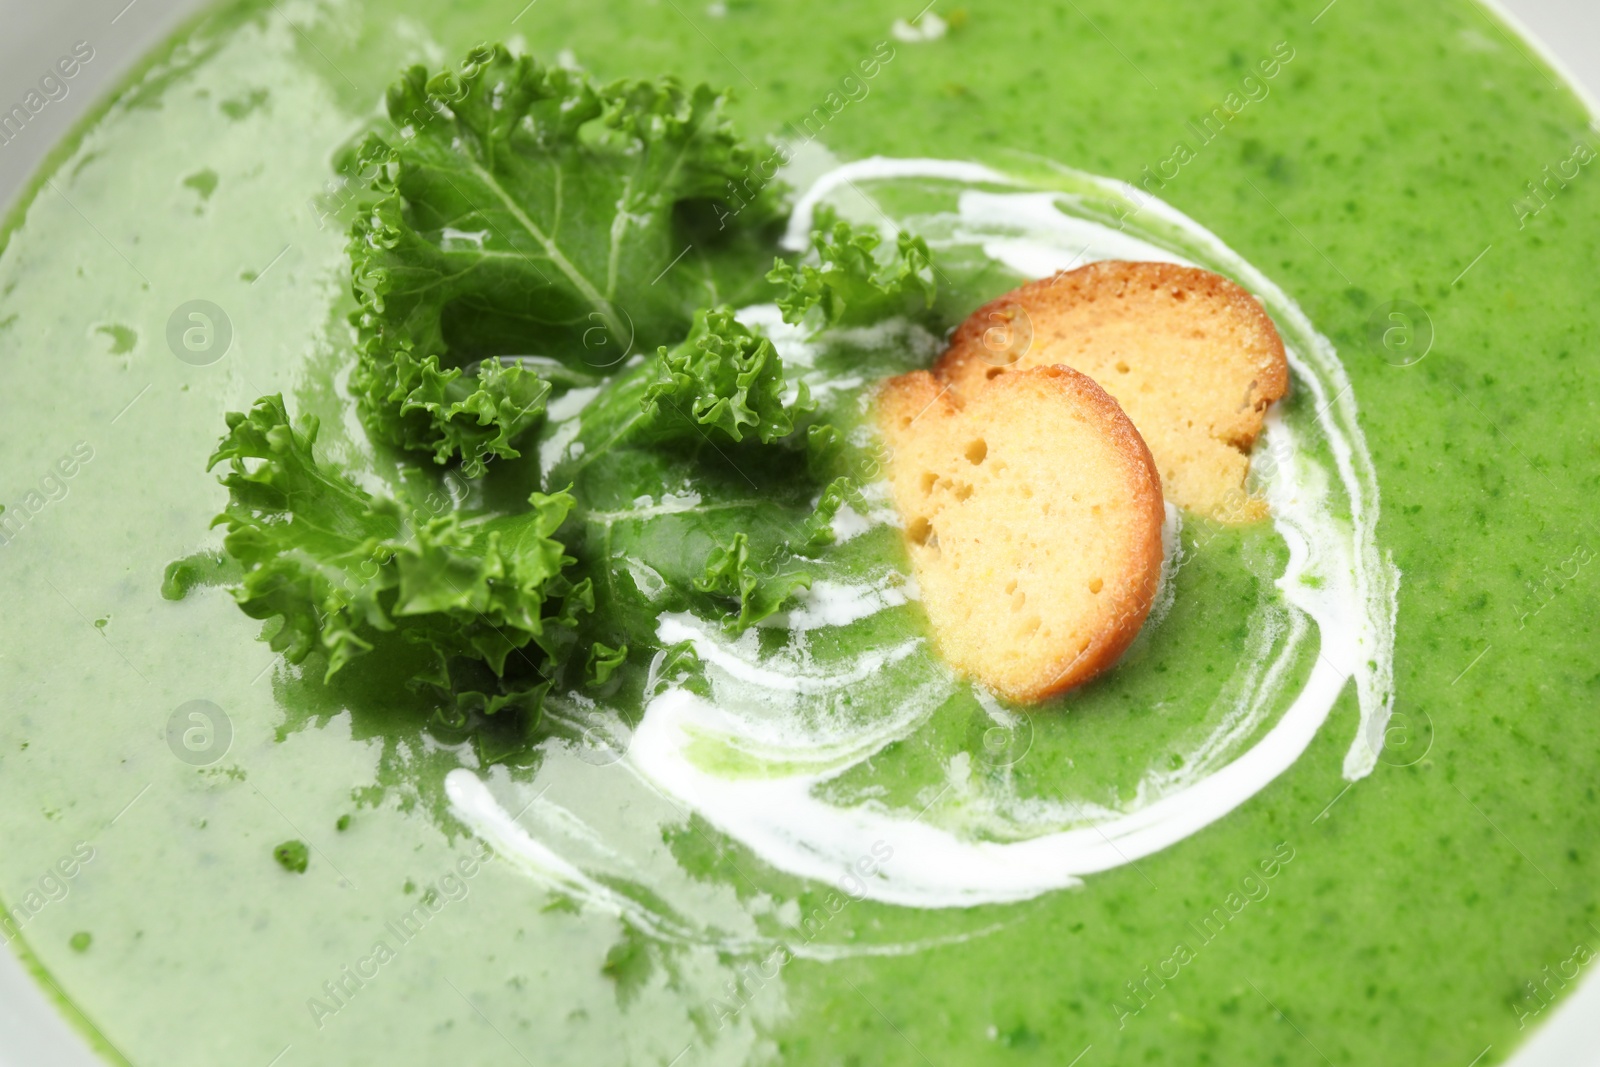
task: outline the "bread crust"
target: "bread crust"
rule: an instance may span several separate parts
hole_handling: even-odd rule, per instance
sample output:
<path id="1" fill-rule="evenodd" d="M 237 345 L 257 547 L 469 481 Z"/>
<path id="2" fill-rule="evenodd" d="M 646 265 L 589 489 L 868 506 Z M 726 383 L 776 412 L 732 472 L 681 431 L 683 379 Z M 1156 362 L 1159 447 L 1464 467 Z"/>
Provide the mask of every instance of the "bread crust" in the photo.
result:
<path id="1" fill-rule="evenodd" d="M 1214 272 L 1167 263 L 1103 261 L 1026 284 L 980 307 L 957 328 L 932 373 L 965 396 L 1015 371 L 1053 363 L 1069 364 L 1091 375 L 1127 408 L 1150 441 L 1160 441 L 1174 419 L 1199 416 L 1214 445 L 1213 454 L 1198 461 L 1205 473 L 1177 478 L 1178 471 L 1196 460 L 1191 441 L 1156 448 L 1158 464 L 1166 477 L 1169 500 L 1224 521 L 1250 521 L 1265 516 L 1264 505 L 1240 506 L 1250 450 L 1261 431 L 1266 409 L 1289 391 L 1289 370 L 1282 339 L 1261 304 L 1243 288 Z M 1194 359 L 1144 367 L 1147 374 L 1137 388 L 1109 369 L 1115 355 L 1098 347 L 1131 344 L 1140 326 L 1165 327 L 1167 339 L 1203 320 L 1214 334 L 1192 341 Z M 1151 395 L 1151 379 L 1174 386 L 1179 404 L 1211 401 L 1202 412 L 1157 410 L 1161 389 Z M 1219 400 L 1185 385 L 1180 378 L 1199 371 L 1222 383 L 1227 398 Z"/>
<path id="2" fill-rule="evenodd" d="M 907 542 L 924 591 L 924 602 L 945 660 L 1013 701 L 1034 704 L 1074 688 L 1113 666 L 1136 637 L 1152 605 L 1161 575 L 1164 508 L 1159 474 L 1147 446 L 1117 401 L 1088 376 L 1063 366 L 1040 366 L 1006 376 L 974 395 L 964 395 L 925 370 L 887 380 L 878 394 L 879 423 L 891 448 L 890 479 L 901 514 L 908 519 Z M 971 588 L 944 569 L 951 544 L 933 552 L 916 537 L 914 517 L 926 504 L 914 481 L 947 441 L 958 447 L 974 427 L 988 426 L 990 438 L 1034 432 L 1011 428 L 1029 419 L 1038 420 L 1047 439 L 1036 442 L 1010 441 L 1003 446 L 1019 465 L 1039 462 L 1062 470 L 1083 464 L 1083 482 L 1106 485 L 1105 508 L 1075 513 L 1065 500 L 1066 514 L 1053 517 L 1041 498 L 1031 514 L 1025 506 L 1003 520 L 1022 536 L 1051 537 L 1052 527 L 1104 545 L 1116 570 L 1105 573 L 1080 614 L 1033 653 L 1024 669 L 1006 665 L 1004 634 L 966 634 L 956 620 L 968 598 L 1000 596 L 998 588 Z M 993 507 L 989 498 L 975 496 L 953 506 Z"/>

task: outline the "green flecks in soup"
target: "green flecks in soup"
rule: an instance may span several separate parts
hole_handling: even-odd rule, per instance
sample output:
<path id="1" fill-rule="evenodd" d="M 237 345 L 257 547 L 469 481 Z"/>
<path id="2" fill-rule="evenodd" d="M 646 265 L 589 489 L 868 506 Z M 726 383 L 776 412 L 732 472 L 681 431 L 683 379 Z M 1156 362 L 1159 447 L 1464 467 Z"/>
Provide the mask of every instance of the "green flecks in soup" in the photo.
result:
<path id="1" fill-rule="evenodd" d="M 760 4 L 589 7 L 545 0 L 522 14 L 493 5 L 284 8 L 250 5 L 203 25 L 71 144 L 10 230 L 0 267 L 0 358 L 8 375 L 3 530 L 7 715 L 0 722 L 0 793 L 13 827 L 0 868 L 4 924 L 105 1040 L 133 1063 L 269 1062 L 287 1046 L 303 1063 L 486 1061 L 519 1053 L 536 1062 L 1040 1063 L 1217 1062 L 1351 1062 L 1498 1062 L 1515 1047 L 1534 1005 L 1525 988 L 1591 940 L 1595 667 L 1594 474 L 1594 206 L 1586 169 L 1531 214 L 1526 186 L 1592 139 L 1579 108 L 1470 5 L 1399 11 L 1347 0 L 1322 16 L 1265 5 L 986 5 L 931 40 L 903 41 L 893 24 L 917 13 L 884 3 L 818 13 Z M 356 202 L 332 159 L 402 66 L 462 55 L 476 42 L 518 32 L 545 59 L 565 51 L 604 78 L 674 75 L 737 88 L 736 123 L 856 159 L 878 154 L 1012 164 L 1012 151 L 1135 182 L 1186 143 L 1193 157 L 1156 191 L 1269 275 L 1339 349 L 1383 495 L 1378 537 L 1404 575 L 1396 636 L 1393 716 L 1376 770 L 1346 793 L 1342 770 L 1360 715 L 1352 687 L 1291 769 L 1228 816 L 1175 846 L 1022 903 L 932 910 L 874 902 L 862 889 L 917 863 L 916 840 L 868 840 L 838 883 L 788 875 L 670 798 L 626 785 L 630 727 L 572 707 L 546 758 L 491 771 L 420 695 L 390 685 L 405 659 L 378 648 L 326 683 L 320 670 L 284 666 L 224 590 L 234 574 L 187 573 L 182 601 L 160 597 L 166 564 L 221 548 L 207 526 L 228 493 L 198 474 L 217 443 L 220 416 L 270 394 L 321 420 L 323 457 L 375 489 L 399 469 L 350 412 L 346 230 Z M 1213 705 L 1253 636 L 1238 610 L 1283 570 L 1284 544 L 1184 525 L 1194 564 L 1182 566 L 1166 627 L 1191 643 L 1130 660 L 1127 685 L 1096 688 L 1062 722 L 1095 742 L 1075 746 L 1037 722 L 1027 751 L 981 707 L 957 702 L 870 767 L 829 781 L 836 800 L 920 811 L 941 826 L 1006 777 L 1029 798 L 1100 781 L 1106 806 L 1129 804 L 1138 781 L 1117 759 L 1189 764 L 1184 715 Z M 563 888 L 523 850 L 485 853 L 451 812 L 445 776 L 460 769 L 480 780 L 516 832 L 581 860 Z M 917 635 L 910 604 L 857 621 L 821 662 Z M 201 299 L 225 314 L 230 345 L 194 348 L 168 342 L 174 312 Z M 1198 127 L 1282 41 L 1295 56 L 1220 132 Z M 939 295 L 944 322 L 1014 283 L 1016 272 L 973 265 Z M 587 535 L 626 551 L 641 539 L 631 496 L 596 508 Z M 1422 359 L 1384 346 L 1396 302 L 1433 340 Z M 895 550 L 882 527 L 834 546 L 864 565 Z M 305 841 L 312 862 L 292 879 L 269 856 L 285 840 Z M 705 663 L 662 656 L 661 684 L 691 688 Z M 107 323 L 138 335 L 129 351 L 108 358 Z M 1315 668 L 1309 647 L 1284 668 L 1291 684 Z M 205 170 L 218 178 L 208 198 L 182 182 Z M 1372 49 L 1372 26 L 1408 48 Z"/>

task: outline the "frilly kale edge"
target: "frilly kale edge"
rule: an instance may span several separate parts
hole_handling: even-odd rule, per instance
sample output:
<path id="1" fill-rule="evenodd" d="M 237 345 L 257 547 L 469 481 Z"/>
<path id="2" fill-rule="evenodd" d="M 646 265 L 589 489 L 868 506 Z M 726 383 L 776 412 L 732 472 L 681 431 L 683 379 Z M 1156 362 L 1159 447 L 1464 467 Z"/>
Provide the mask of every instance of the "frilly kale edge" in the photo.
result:
<path id="1" fill-rule="evenodd" d="M 787 395 L 783 363 L 771 341 L 738 322 L 730 308 L 699 312 L 688 339 L 674 348 L 661 347 L 657 360 L 658 368 L 641 401 L 646 423 L 645 434 L 660 437 L 680 436 L 684 425 L 714 429 L 734 444 L 743 441 L 747 432 L 766 445 L 793 433 L 798 420 L 815 409 L 805 383 L 797 382 L 792 398 Z"/>
<path id="2" fill-rule="evenodd" d="M 368 493 L 315 457 L 316 419 L 292 426 L 281 396 L 262 397 L 249 413 L 229 413 L 226 433 L 209 465 L 227 464 L 220 481 L 229 491 L 229 503 L 213 524 L 225 527 L 224 549 L 242 566 L 243 576 L 230 590 L 242 610 L 253 619 L 281 619 L 270 645 L 295 664 L 317 650 L 325 655 L 330 679 L 355 658 L 370 652 L 380 635 L 396 634 L 426 654 L 415 681 L 437 687 L 458 704 L 489 713 L 527 698 L 558 672 L 572 651 L 579 616 L 594 609 L 590 582 L 572 583 L 563 572 L 573 561 L 553 535 L 575 503 L 570 493 L 532 494 L 527 512 L 472 521 L 454 513 L 435 516 Z M 470 664 L 487 666 L 489 678 Z"/>
<path id="3" fill-rule="evenodd" d="M 757 166 L 756 151 L 730 130 L 724 93 L 667 79 L 605 83 L 495 47 L 476 48 L 456 73 L 411 68 L 387 93 L 388 131 L 362 140 L 357 160 L 376 197 L 353 222 L 348 249 L 356 310 L 351 392 L 388 475 L 364 487 L 317 453 L 318 420 L 293 422 L 280 394 L 233 414 L 207 469 L 222 467 L 224 554 L 201 554 L 168 567 L 162 594 L 176 600 L 196 586 L 225 587 L 246 615 L 267 623 L 270 646 L 293 665 L 322 655 L 324 683 L 380 649 L 363 670 L 394 669 L 394 683 L 429 695 L 442 725 L 473 735 L 486 762 L 521 750 L 582 701 L 634 700 L 670 675 L 674 684 L 705 685 L 685 648 L 656 648 L 657 618 L 667 608 L 721 616 L 737 632 L 785 610 L 810 587 L 845 506 L 864 507 L 848 443 L 765 334 L 738 321 L 716 270 L 755 304 L 775 297 L 785 320 L 812 335 L 899 318 L 926 319 L 935 295 L 933 262 L 922 239 L 901 232 L 892 243 L 821 211 L 807 256 L 771 263 L 783 192 L 776 182 L 735 191 Z M 745 230 L 737 255 L 687 257 L 686 219 L 717 203 L 740 205 L 718 221 Z M 703 492 L 714 500 L 702 516 L 665 509 L 659 519 L 628 520 L 628 508 L 664 493 Z M 570 389 L 587 388 L 574 433 L 544 429 L 548 404 Z M 564 442 L 539 464 L 509 464 L 541 433 Z"/>
<path id="4" fill-rule="evenodd" d="M 788 324 L 811 323 L 817 330 L 863 325 L 898 316 L 915 318 L 932 308 L 937 291 L 931 256 L 924 238 L 900 231 L 889 254 L 880 259 L 883 237 L 875 229 L 858 227 L 834 217 L 831 211 L 820 210 L 810 243 L 816 263 L 803 261 L 798 265 L 779 259 L 766 277 L 783 291 L 776 301 Z"/>
<path id="5" fill-rule="evenodd" d="M 387 93 L 390 133 L 369 135 L 358 152 L 358 166 L 380 198 L 354 222 L 349 244 L 359 358 L 351 383 L 369 430 L 380 440 L 445 461 L 458 457 L 470 475 L 492 458 L 518 456 L 517 443 L 538 423 L 549 387 L 516 356 L 550 357 L 582 369 L 598 351 L 647 350 L 682 337 L 705 286 L 689 267 L 667 270 L 686 249 L 681 210 L 696 203 L 741 202 L 733 227 L 758 231 L 781 215 L 781 188 L 769 182 L 748 204 L 736 189 L 758 163 L 757 149 L 736 137 L 724 114 L 727 96 L 703 84 L 687 89 L 671 78 L 598 84 L 584 74 L 550 66 L 496 46 L 475 48 L 458 73 L 411 68 Z"/>

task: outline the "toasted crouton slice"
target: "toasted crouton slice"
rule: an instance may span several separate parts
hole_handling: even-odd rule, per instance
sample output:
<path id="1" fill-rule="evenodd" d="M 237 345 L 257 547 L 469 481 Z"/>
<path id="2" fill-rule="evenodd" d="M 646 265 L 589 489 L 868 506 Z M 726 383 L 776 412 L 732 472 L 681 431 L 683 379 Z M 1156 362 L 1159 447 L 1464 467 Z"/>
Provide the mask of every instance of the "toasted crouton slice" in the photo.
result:
<path id="1" fill-rule="evenodd" d="M 1148 450 L 1122 409 L 1088 377 L 1066 367 L 1040 367 L 1008 374 L 964 399 L 923 370 L 888 380 L 878 397 L 878 421 L 890 449 L 889 480 L 936 640 L 947 663 L 1013 700 L 1032 703 L 1064 691 L 1111 667 L 1138 632 L 1156 592 L 1163 555 L 1161 533 L 1164 514 L 1160 482 Z"/>
<path id="2" fill-rule="evenodd" d="M 958 328 L 933 373 L 965 395 L 1009 373 L 1041 365 L 1065 364 L 1091 377 L 1118 401 L 1146 441 L 1160 472 L 1166 500 L 1225 522 L 1253 521 L 1266 515 L 1264 502 L 1245 496 L 1250 450 L 1261 429 L 1266 408 L 1286 394 L 1289 378 L 1284 346 L 1270 318 L 1248 291 L 1209 271 L 1163 263 L 1105 261 L 1025 285 L 979 309 Z"/>

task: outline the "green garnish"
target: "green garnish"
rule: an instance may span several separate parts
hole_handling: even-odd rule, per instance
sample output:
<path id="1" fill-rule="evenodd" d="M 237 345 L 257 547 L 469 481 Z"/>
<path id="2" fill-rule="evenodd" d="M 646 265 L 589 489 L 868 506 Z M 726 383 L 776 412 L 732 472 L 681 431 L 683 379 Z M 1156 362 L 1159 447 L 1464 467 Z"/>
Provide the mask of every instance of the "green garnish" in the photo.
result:
<path id="1" fill-rule="evenodd" d="M 458 455 L 470 476 L 492 457 L 517 457 L 516 443 L 539 421 L 549 389 L 537 372 L 508 357 L 542 355 L 579 368 L 603 370 L 681 337 L 715 279 L 688 248 L 730 238 L 708 226 L 718 213 L 742 232 L 762 228 L 776 217 L 775 186 L 734 215 L 719 211 L 758 161 L 757 150 L 736 138 L 724 115 L 726 96 L 704 85 L 686 89 L 672 79 L 597 84 L 585 75 L 547 66 L 498 46 L 474 49 L 458 74 L 411 68 L 387 94 L 392 133 L 369 136 L 358 152 L 358 165 L 381 197 L 355 224 L 349 245 L 361 352 L 352 383 L 373 436 L 405 448 L 431 452 L 440 463 Z"/>
<path id="2" fill-rule="evenodd" d="M 273 851 L 274 859 L 287 871 L 294 873 L 303 873 L 307 870 L 309 861 L 309 848 L 303 841 L 291 840 L 276 846 Z"/>
<path id="3" fill-rule="evenodd" d="M 534 647 L 549 657 L 562 651 L 576 614 L 593 605 L 587 584 L 574 585 L 561 574 L 568 562 L 561 544 L 550 537 L 574 503 L 571 495 L 533 493 L 528 512 L 473 521 L 455 513 L 439 516 L 373 495 L 317 461 L 313 451 L 319 423 L 309 417 L 298 430 L 291 425 L 280 396 L 264 397 L 249 414 L 229 414 L 229 432 L 210 461 L 229 465 L 222 482 L 231 492 L 228 506 L 215 522 L 226 527 L 225 550 L 244 567 L 244 577 L 233 593 L 243 611 L 255 619 L 283 618 L 270 644 L 296 664 L 316 648 L 327 656 L 326 677 L 333 677 L 352 659 L 371 651 L 380 634 L 403 631 L 404 638 L 432 653 L 426 680 L 448 689 L 456 659 L 482 660 L 497 676 L 504 676 L 508 657 Z"/>
<path id="4" fill-rule="evenodd" d="M 791 434 L 798 418 L 813 409 L 805 383 L 798 383 L 795 398 L 786 402 L 783 364 L 771 342 L 737 321 L 729 308 L 698 313 L 688 339 L 674 348 L 661 347 L 657 360 L 657 370 L 641 401 L 652 436 L 658 438 L 683 437 L 689 425 L 717 429 L 725 439 L 740 443 L 748 431 L 766 444 Z"/>
<path id="5" fill-rule="evenodd" d="M 663 612 L 699 611 L 739 632 L 787 608 L 807 589 L 843 506 L 861 502 L 846 435 L 819 415 L 817 402 L 762 330 L 737 318 L 729 303 L 773 300 L 815 340 L 831 328 L 926 314 L 934 292 L 926 244 L 902 233 L 888 250 L 874 232 L 824 217 L 806 258 L 765 271 L 776 250 L 777 184 L 747 184 L 757 152 L 729 132 L 722 94 L 665 80 L 604 85 L 496 47 L 474 49 L 458 74 L 409 70 L 387 96 L 393 133 L 365 138 L 357 155 L 381 198 L 361 211 L 348 246 L 359 312 L 350 386 L 377 455 L 358 480 L 319 452 L 317 419 L 294 420 L 280 395 L 261 397 L 248 413 L 232 413 L 210 466 L 222 468 L 224 555 L 202 553 L 168 567 L 162 592 L 175 600 L 197 588 L 223 585 L 291 665 L 322 656 L 324 683 L 370 655 L 384 678 L 425 697 L 447 738 L 472 737 L 484 764 L 515 757 L 598 700 L 633 702 L 662 679 L 701 686 L 689 645 L 662 648 L 656 632 Z M 306 846 L 288 841 L 274 852 L 286 869 L 305 870 Z M 544 424 L 552 403 L 564 409 L 558 426 Z"/>
<path id="6" fill-rule="evenodd" d="M 627 645 L 616 648 L 611 648 L 597 641 L 590 650 L 587 666 L 587 683 L 591 686 L 603 686 L 609 681 L 612 675 L 627 659 Z"/>
<path id="7" fill-rule="evenodd" d="M 693 583 L 697 590 L 733 599 L 738 606 L 738 616 L 730 623 L 740 631 L 772 615 L 781 609 L 797 591 L 810 586 L 811 577 L 802 571 L 772 573 L 776 565 L 765 571 L 751 559 L 748 534 L 736 533 L 730 545 L 718 547 L 711 555 L 704 574 Z"/>
<path id="8" fill-rule="evenodd" d="M 850 477 L 840 476 L 828 484 L 819 499 L 815 512 L 807 521 L 805 542 L 812 548 L 821 548 L 833 544 L 838 539 L 832 524 L 838 514 L 847 504 L 859 503 L 859 496 Z"/>
<path id="9" fill-rule="evenodd" d="M 917 317 L 932 307 L 936 289 L 930 252 L 923 238 L 901 231 L 890 256 L 880 260 L 881 237 L 875 230 L 863 229 L 834 218 L 830 212 L 819 212 L 810 243 L 819 263 L 795 265 L 779 259 L 767 278 L 785 290 L 777 302 L 787 323 L 800 324 L 816 308 L 822 326 L 857 326 L 897 316 Z"/>

